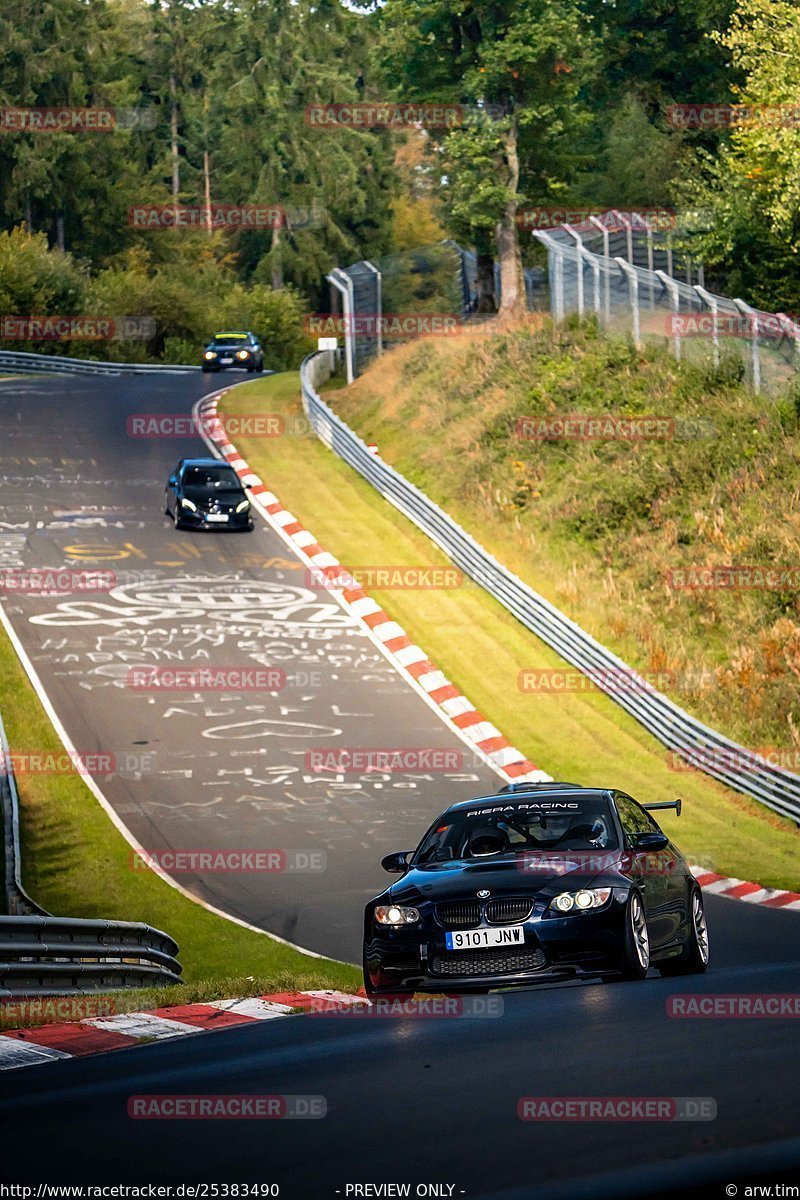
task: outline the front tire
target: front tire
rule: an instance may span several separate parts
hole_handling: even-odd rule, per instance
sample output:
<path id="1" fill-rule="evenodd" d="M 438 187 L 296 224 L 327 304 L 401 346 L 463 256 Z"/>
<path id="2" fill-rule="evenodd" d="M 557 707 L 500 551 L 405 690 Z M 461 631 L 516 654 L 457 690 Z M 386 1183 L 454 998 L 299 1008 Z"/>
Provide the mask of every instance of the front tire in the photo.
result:
<path id="1" fill-rule="evenodd" d="M 650 944 L 645 911 L 640 894 L 634 890 L 631 894 L 626 911 L 625 924 L 625 956 L 622 977 L 629 980 L 641 980 L 646 977 L 650 963 Z"/>
<path id="2" fill-rule="evenodd" d="M 690 902 L 690 927 L 689 942 L 682 956 L 667 961 L 658 967 L 660 974 L 665 977 L 706 973 L 709 961 L 709 942 L 702 893 L 698 887 L 693 887 Z"/>

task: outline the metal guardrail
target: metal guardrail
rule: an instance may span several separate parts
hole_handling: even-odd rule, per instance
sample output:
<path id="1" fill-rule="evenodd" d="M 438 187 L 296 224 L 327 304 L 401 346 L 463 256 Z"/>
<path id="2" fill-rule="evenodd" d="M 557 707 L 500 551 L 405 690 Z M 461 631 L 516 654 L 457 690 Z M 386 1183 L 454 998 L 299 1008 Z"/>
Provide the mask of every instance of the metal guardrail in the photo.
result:
<path id="1" fill-rule="evenodd" d="M 9 768 L 10 752 L 3 722 L 0 714 L 0 803 L 3 831 L 4 881 L 5 906 L 8 913 L 14 916 L 47 915 L 46 911 L 35 902 L 24 889 L 21 878 L 21 860 L 19 830 L 19 806 L 17 789 L 13 771 Z"/>
<path id="2" fill-rule="evenodd" d="M 63 918 L 48 916 L 0 917 L 0 997 L 40 994 L 63 994 L 108 991 L 131 987 L 161 986 L 180 982 L 181 967 L 176 960 L 177 944 L 165 933 L 140 923 Z"/>
<path id="3" fill-rule="evenodd" d="M 134 374 L 158 372 L 180 373 L 189 372 L 196 372 L 200 369 L 195 366 L 172 364 L 141 364 L 115 363 L 76 359 L 65 356 L 36 354 L 25 352 L 0 351 L 0 371 L 29 373 L 68 374 Z"/>
<path id="4" fill-rule="evenodd" d="M 9 916 L 0 916 L 0 998 L 34 994 L 66 994 L 117 990 L 131 987 L 162 986 L 180 982 L 181 967 L 176 958 L 178 946 L 170 936 L 143 923 L 58 917 L 50 915 L 27 894 L 21 880 L 18 795 L 4 726 L 0 717 L 0 809 L 2 813 L 5 899 Z"/>
<path id="5" fill-rule="evenodd" d="M 680 758 L 736 790 L 746 793 L 781 815 L 800 823 L 800 776 L 776 766 L 697 720 L 661 693 L 657 692 L 636 672 L 495 559 L 418 488 L 369 450 L 367 446 L 323 401 L 316 390 L 333 369 L 333 355 L 328 351 L 305 358 L 300 371 L 304 410 L 318 437 L 439 546 L 460 569 L 502 604 L 518 620 L 592 680 L 655 737 Z"/>

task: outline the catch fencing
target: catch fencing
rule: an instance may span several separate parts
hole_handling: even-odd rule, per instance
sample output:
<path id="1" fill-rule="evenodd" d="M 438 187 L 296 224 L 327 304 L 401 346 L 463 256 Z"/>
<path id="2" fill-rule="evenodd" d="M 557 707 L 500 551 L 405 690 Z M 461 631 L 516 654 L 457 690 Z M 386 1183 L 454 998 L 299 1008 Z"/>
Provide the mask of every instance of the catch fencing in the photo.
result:
<path id="1" fill-rule="evenodd" d="M 638 346 L 647 338 L 671 345 L 675 360 L 708 364 L 718 369 L 726 358 L 756 392 L 774 392 L 793 379 L 800 363 L 800 320 L 785 313 L 772 314 L 754 308 L 741 299 L 730 299 L 705 290 L 702 266 L 694 264 L 672 232 L 657 228 L 643 215 L 613 212 L 575 224 L 532 231 L 535 238 L 547 249 L 550 299 L 553 319 L 560 322 L 569 314 L 594 314 L 602 326 L 612 332 L 628 332 Z"/>
<path id="2" fill-rule="evenodd" d="M 457 567 L 495 598 L 528 629 L 584 673 L 683 762 L 690 764 L 737 790 L 751 796 L 775 812 L 800 824 L 800 776 L 778 766 L 703 724 L 665 696 L 498 561 L 427 496 L 371 450 L 320 397 L 318 389 L 334 368 L 334 352 L 323 352 L 305 358 L 301 368 L 301 386 L 305 413 L 320 440 L 357 472 L 444 551 Z M 627 681 L 624 689 L 614 685 L 621 677 Z"/>

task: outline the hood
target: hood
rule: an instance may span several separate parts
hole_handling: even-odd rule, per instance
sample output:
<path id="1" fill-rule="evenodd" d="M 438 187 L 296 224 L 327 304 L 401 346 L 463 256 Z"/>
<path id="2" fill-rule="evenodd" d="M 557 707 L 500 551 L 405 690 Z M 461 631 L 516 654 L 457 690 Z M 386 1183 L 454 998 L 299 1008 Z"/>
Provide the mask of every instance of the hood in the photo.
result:
<path id="1" fill-rule="evenodd" d="M 477 890 L 488 889 L 493 897 L 544 894 L 551 896 L 567 890 L 576 890 L 594 883 L 598 875 L 616 877 L 622 864 L 622 851 L 607 851 L 564 853 L 558 858 L 520 854 L 503 856 L 491 861 L 473 862 L 457 861 L 413 867 L 407 874 L 386 890 L 392 899 L 399 903 L 475 898 Z"/>

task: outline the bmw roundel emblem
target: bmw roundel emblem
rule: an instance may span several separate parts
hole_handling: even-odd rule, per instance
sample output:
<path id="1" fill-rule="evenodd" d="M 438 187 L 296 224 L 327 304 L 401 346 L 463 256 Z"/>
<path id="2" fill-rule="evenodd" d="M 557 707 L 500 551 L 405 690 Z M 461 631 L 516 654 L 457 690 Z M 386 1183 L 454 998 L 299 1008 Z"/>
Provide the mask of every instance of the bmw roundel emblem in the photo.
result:
<path id="1" fill-rule="evenodd" d="M 489 897 L 491 895 L 490 890 L 486 889 L 482 889 L 476 892 L 477 897 L 484 899 Z"/>

